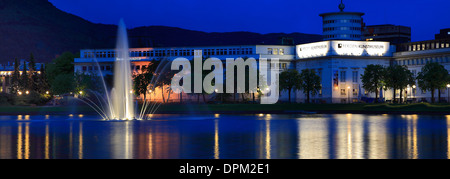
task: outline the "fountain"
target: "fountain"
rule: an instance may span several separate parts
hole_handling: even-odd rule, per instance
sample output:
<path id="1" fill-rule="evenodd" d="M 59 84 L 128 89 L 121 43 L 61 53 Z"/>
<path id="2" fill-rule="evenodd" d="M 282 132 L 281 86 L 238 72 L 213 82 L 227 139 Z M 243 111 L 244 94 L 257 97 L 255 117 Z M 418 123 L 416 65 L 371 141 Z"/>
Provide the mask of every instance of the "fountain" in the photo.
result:
<path id="1" fill-rule="evenodd" d="M 116 54 L 116 60 L 114 66 L 114 86 L 111 92 L 112 100 L 112 109 L 110 106 L 110 119 L 124 119 L 129 120 L 135 118 L 135 113 L 133 100 L 132 87 L 132 76 L 130 62 L 128 42 L 127 32 L 125 24 L 122 18 L 118 25 L 117 45 Z"/>
<path id="2" fill-rule="evenodd" d="M 87 91 L 90 95 L 85 97 L 75 98 L 85 103 L 98 113 L 104 120 L 139 120 L 150 119 L 150 116 L 155 113 L 162 103 L 150 102 L 145 99 L 139 112 L 136 111 L 136 106 L 134 103 L 134 98 L 132 86 L 132 73 L 126 26 L 122 18 L 118 25 L 116 55 L 114 65 L 114 74 L 112 90 L 109 92 L 106 86 L 100 66 L 96 58 L 94 58 L 98 70 L 98 76 L 100 76 L 103 87 L 104 93 L 87 89 Z M 169 69 L 171 61 L 166 58 L 160 59 L 152 78 L 149 87 L 148 91 L 154 91 L 159 81 L 165 76 L 170 75 L 166 73 Z"/>

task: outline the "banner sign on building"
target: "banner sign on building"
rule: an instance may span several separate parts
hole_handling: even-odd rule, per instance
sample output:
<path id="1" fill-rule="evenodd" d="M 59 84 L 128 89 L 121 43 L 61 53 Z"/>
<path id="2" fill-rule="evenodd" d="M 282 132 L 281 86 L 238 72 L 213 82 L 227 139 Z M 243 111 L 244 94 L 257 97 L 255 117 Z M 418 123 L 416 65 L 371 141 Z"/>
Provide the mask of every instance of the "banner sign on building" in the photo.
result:
<path id="1" fill-rule="evenodd" d="M 325 41 L 323 42 L 319 42 L 307 44 L 299 45 L 298 44 L 296 48 L 297 52 L 297 59 L 301 59 L 318 57 L 331 56 L 387 56 L 391 55 L 390 48 L 390 42 L 380 42 L 358 41 Z"/>

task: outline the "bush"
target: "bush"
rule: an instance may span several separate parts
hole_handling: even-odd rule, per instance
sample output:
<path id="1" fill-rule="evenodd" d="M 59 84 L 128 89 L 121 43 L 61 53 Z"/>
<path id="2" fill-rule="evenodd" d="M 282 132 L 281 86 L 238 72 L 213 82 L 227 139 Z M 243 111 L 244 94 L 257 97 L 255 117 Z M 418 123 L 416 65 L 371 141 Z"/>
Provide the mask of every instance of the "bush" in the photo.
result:
<path id="1" fill-rule="evenodd" d="M 14 105 L 44 105 L 52 99 L 50 95 L 45 95 L 37 93 L 37 92 L 32 91 L 28 94 L 16 95 L 10 95 L 11 97 L 9 104 Z"/>
<path id="2" fill-rule="evenodd" d="M 13 103 L 13 101 L 14 95 L 9 94 L 5 93 L 0 93 L 0 105 L 12 105 Z"/>

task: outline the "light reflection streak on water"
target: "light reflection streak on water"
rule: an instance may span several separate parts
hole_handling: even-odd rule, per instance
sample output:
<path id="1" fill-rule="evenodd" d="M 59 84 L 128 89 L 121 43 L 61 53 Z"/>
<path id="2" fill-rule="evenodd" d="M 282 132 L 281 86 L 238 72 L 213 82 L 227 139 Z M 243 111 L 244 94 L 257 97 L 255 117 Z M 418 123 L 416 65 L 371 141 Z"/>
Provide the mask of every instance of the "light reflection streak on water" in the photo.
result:
<path id="1" fill-rule="evenodd" d="M 265 143 L 266 159 L 271 159 L 271 138 L 270 123 L 270 121 L 271 123 L 270 118 L 269 118 L 264 122 L 266 123 L 265 126 L 266 129 L 265 134 L 266 134 L 265 136 L 266 140 Z"/>
<path id="2" fill-rule="evenodd" d="M 347 120 L 347 128 L 346 126 L 347 130 L 347 159 L 352 159 L 352 153 L 353 155 L 352 148 L 353 150 L 352 143 L 352 123 L 351 125 L 352 119 L 352 114 L 347 114 L 346 117 L 347 117 L 346 122 Z"/>
<path id="3" fill-rule="evenodd" d="M 387 137 L 388 139 L 386 125 L 387 127 L 387 120 L 388 116 L 384 115 L 380 116 L 371 116 L 367 117 L 370 122 L 369 121 L 368 128 L 368 133 L 369 133 L 367 141 L 368 143 L 368 148 L 363 150 L 368 151 L 368 155 L 367 158 L 370 159 L 383 159 L 388 157 L 388 144 Z"/>
<path id="4" fill-rule="evenodd" d="M 81 121 L 79 124 L 79 136 L 78 141 L 79 139 L 78 143 L 79 141 L 78 150 L 78 159 L 83 159 L 83 124 Z"/>
<path id="5" fill-rule="evenodd" d="M 30 128 L 29 123 L 24 123 L 20 122 L 19 124 L 18 122 L 17 141 L 17 159 L 29 159 L 30 157 Z M 25 124 L 25 129 L 23 129 L 23 127 Z"/>
<path id="6" fill-rule="evenodd" d="M 218 119 L 215 119 L 214 121 L 215 125 L 214 140 L 214 159 L 220 159 L 219 141 L 219 123 Z"/>
<path id="7" fill-rule="evenodd" d="M 49 123 L 47 122 L 45 126 L 46 126 L 45 129 L 45 150 L 44 148 L 45 152 L 45 159 L 49 159 L 50 154 L 49 150 L 50 144 Z M 47 117 L 46 118 L 47 120 Z"/>
<path id="8" fill-rule="evenodd" d="M 1 138 L 0 142 L 0 158 L 16 158 L 20 159 L 41 158 L 92 158 L 98 155 L 107 158 L 173 158 L 198 156 L 217 159 L 231 157 L 234 152 L 244 157 L 267 159 L 284 158 L 349 158 L 354 159 L 367 158 L 371 159 L 396 158 L 407 158 L 412 159 L 432 157 L 450 158 L 450 115 L 444 116 L 437 119 L 416 115 L 361 115 L 357 114 L 331 115 L 304 115 L 296 119 L 288 119 L 275 115 L 264 114 L 262 118 L 257 114 L 246 120 L 221 119 L 228 115 L 219 115 L 220 119 L 215 116 L 207 120 L 196 120 L 191 122 L 199 124 L 199 129 L 189 121 L 179 121 L 175 120 L 138 122 L 140 126 L 135 121 L 117 122 L 92 122 L 70 120 L 66 121 L 55 121 L 53 115 L 51 121 L 33 121 L 36 116 L 19 115 L 10 117 L 12 122 L 0 123 Z M 227 138 L 235 124 L 240 121 L 252 121 L 248 131 L 244 130 L 237 132 L 250 132 L 254 135 L 243 133 L 246 138 L 239 139 L 236 144 L 234 139 Z M 236 145 L 246 145 L 247 151 L 236 150 Z M 430 150 L 430 141 L 443 141 L 432 145 Z M 103 131 L 97 133 L 97 126 Z M 190 124 L 188 130 L 184 124 Z M 242 141 L 256 141 L 252 143 Z M 48 118 L 46 115 L 40 119 Z M 97 146 L 109 146 L 104 148 Z M 101 153 L 106 150 L 106 154 Z"/>
<path id="9" fill-rule="evenodd" d="M 447 159 L 450 159 L 450 115 L 448 115 L 446 116 L 447 128 Z"/>
<path id="10" fill-rule="evenodd" d="M 22 159 L 22 142 L 23 144 L 22 137 L 22 123 L 18 123 L 17 138 L 17 159 Z"/>
<path id="11" fill-rule="evenodd" d="M 298 132 L 298 145 L 297 150 L 298 148 L 298 155 L 297 153 L 299 159 L 325 159 L 329 158 L 329 151 L 328 151 L 330 143 L 328 136 L 329 134 L 327 120 L 324 118 L 297 118 Z"/>
<path id="12" fill-rule="evenodd" d="M 147 140 L 148 146 L 148 150 L 147 159 L 153 159 L 153 136 L 151 130 L 148 134 L 148 142 Z"/>

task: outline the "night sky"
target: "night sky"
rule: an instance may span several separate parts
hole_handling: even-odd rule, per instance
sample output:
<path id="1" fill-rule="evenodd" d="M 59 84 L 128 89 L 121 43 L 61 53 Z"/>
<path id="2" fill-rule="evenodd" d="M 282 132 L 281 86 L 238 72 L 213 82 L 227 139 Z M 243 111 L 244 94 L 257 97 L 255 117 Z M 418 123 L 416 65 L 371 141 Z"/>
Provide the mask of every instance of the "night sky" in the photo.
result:
<path id="1" fill-rule="evenodd" d="M 273 33 L 280 32 L 289 33 L 296 32 L 318 34 L 322 33 L 321 17 L 317 14 L 328 12 L 334 12 L 338 11 L 339 0 L 224 0 L 220 1 L 214 0 L 95 0 L 49 0 L 59 9 L 81 17 L 94 23 L 117 24 L 120 18 L 124 18 L 129 28 L 141 26 L 162 25 L 209 32 L 220 32 L 247 31 L 261 33 Z M 412 41 L 431 40 L 440 29 L 450 28 L 450 0 L 445 0 L 343 0 L 346 7 L 345 11 L 365 12 L 364 18 L 366 25 L 392 24 L 412 27 Z"/>

